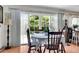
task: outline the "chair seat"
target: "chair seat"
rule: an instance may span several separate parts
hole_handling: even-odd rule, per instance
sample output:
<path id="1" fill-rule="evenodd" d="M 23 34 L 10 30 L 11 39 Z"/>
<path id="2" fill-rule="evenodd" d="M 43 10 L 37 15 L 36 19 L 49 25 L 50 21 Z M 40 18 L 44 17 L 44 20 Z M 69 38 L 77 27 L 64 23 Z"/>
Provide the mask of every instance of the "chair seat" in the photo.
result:
<path id="1" fill-rule="evenodd" d="M 36 47 L 36 45 L 31 45 L 31 47 Z"/>

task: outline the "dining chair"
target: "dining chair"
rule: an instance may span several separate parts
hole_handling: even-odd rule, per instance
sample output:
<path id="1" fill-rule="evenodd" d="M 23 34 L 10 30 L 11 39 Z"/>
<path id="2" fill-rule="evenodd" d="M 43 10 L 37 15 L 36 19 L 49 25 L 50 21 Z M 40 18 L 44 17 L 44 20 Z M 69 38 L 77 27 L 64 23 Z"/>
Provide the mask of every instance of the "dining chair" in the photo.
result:
<path id="1" fill-rule="evenodd" d="M 75 43 L 76 39 L 76 33 L 74 29 L 72 32 L 72 43 Z"/>
<path id="2" fill-rule="evenodd" d="M 72 43 L 75 43 L 77 46 L 79 42 L 79 31 L 73 31 L 72 38 Z"/>
<path id="3" fill-rule="evenodd" d="M 35 50 L 36 52 L 36 44 L 32 44 L 30 36 L 30 32 L 28 28 L 27 30 L 27 34 L 28 44 L 28 53 L 31 53 L 31 50 Z M 33 49 L 33 47 L 34 47 L 34 48 Z"/>
<path id="4" fill-rule="evenodd" d="M 45 53 L 46 49 L 49 50 L 49 54 L 51 50 L 53 50 L 55 54 L 56 51 L 58 54 L 59 51 L 64 52 L 65 52 L 64 46 L 62 42 L 61 43 L 62 32 L 49 32 L 48 30 L 48 44 L 43 45 L 45 46 L 43 53 Z M 61 49 L 59 49 L 60 47 L 61 44 Z"/>

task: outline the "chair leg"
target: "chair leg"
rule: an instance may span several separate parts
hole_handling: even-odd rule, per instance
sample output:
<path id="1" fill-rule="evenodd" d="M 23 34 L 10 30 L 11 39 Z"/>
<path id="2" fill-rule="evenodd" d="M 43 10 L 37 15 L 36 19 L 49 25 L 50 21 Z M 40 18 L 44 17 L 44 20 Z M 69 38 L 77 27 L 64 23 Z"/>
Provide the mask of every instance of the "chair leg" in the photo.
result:
<path id="1" fill-rule="evenodd" d="M 62 45 L 64 53 L 66 53 L 63 43 Z"/>
<path id="2" fill-rule="evenodd" d="M 33 53 L 37 52 L 37 48 L 35 47 L 34 51 L 36 52 Z"/>
<path id="3" fill-rule="evenodd" d="M 61 44 L 61 53 L 63 53 L 63 48 Z"/>
<path id="4" fill-rule="evenodd" d="M 74 38 L 75 40 L 74 36 L 72 39 L 72 43 L 74 43 Z"/>
<path id="5" fill-rule="evenodd" d="M 55 54 L 55 49 L 54 52 Z"/>
<path id="6" fill-rule="evenodd" d="M 49 52 L 50 54 L 50 50 L 49 48 Z"/>
<path id="7" fill-rule="evenodd" d="M 39 53 L 42 53 L 41 46 L 40 46 L 38 50 Z"/>
<path id="8" fill-rule="evenodd" d="M 31 51 L 31 47 L 28 48 L 28 53 L 32 52 Z"/>
<path id="9" fill-rule="evenodd" d="M 40 53 L 40 51 L 39 47 L 35 50 L 39 53 Z"/>
<path id="10" fill-rule="evenodd" d="M 35 50 L 36 52 L 36 48 L 35 46 Z"/>
<path id="11" fill-rule="evenodd" d="M 61 43 L 61 53 L 64 53 L 62 52 L 66 53 L 63 43 Z"/>
<path id="12" fill-rule="evenodd" d="M 57 53 L 59 53 L 59 49 L 58 48 Z"/>
<path id="13" fill-rule="evenodd" d="M 45 53 L 46 48 L 45 46 L 43 53 Z"/>

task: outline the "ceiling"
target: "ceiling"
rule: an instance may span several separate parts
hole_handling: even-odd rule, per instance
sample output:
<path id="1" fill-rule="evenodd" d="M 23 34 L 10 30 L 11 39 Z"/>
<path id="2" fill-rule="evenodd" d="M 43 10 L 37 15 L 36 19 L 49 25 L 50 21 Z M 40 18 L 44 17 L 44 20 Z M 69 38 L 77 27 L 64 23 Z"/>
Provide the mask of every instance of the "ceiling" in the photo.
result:
<path id="1" fill-rule="evenodd" d="M 33 10 L 38 12 L 39 11 L 46 12 L 50 12 L 51 13 L 53 11 L 57 11 L 62 12 L 60 11 L 69 12 L 67 13 L 71 12 L 75 13 L 74 12 L 78 14 L 79 14 L 79 5 L 8 5 L 9 8 L 13 8 L 21 10 L 25 10 L 26 12 L 26 10 L 30 11 L 34 11 Z"/>
<path id="2" fill-rule="evenodd" d="M 62 9 L 70 11 L 79 12 L 79 5 L 46 5 L 48 7 L 50 7 L 54 8 L 52 7 Z"/>

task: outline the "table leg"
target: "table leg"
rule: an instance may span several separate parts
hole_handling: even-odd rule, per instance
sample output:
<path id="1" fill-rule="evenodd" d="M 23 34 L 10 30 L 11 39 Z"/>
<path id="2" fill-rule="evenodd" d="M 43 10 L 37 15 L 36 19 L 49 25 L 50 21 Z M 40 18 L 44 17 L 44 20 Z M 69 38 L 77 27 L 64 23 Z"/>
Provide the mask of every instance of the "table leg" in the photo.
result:
<path id="1" fill-rule="evenodd" d="M 37 48 L 38 53 L 42 53 L 41 46 L 39 46 L 38 50 Z"/>

